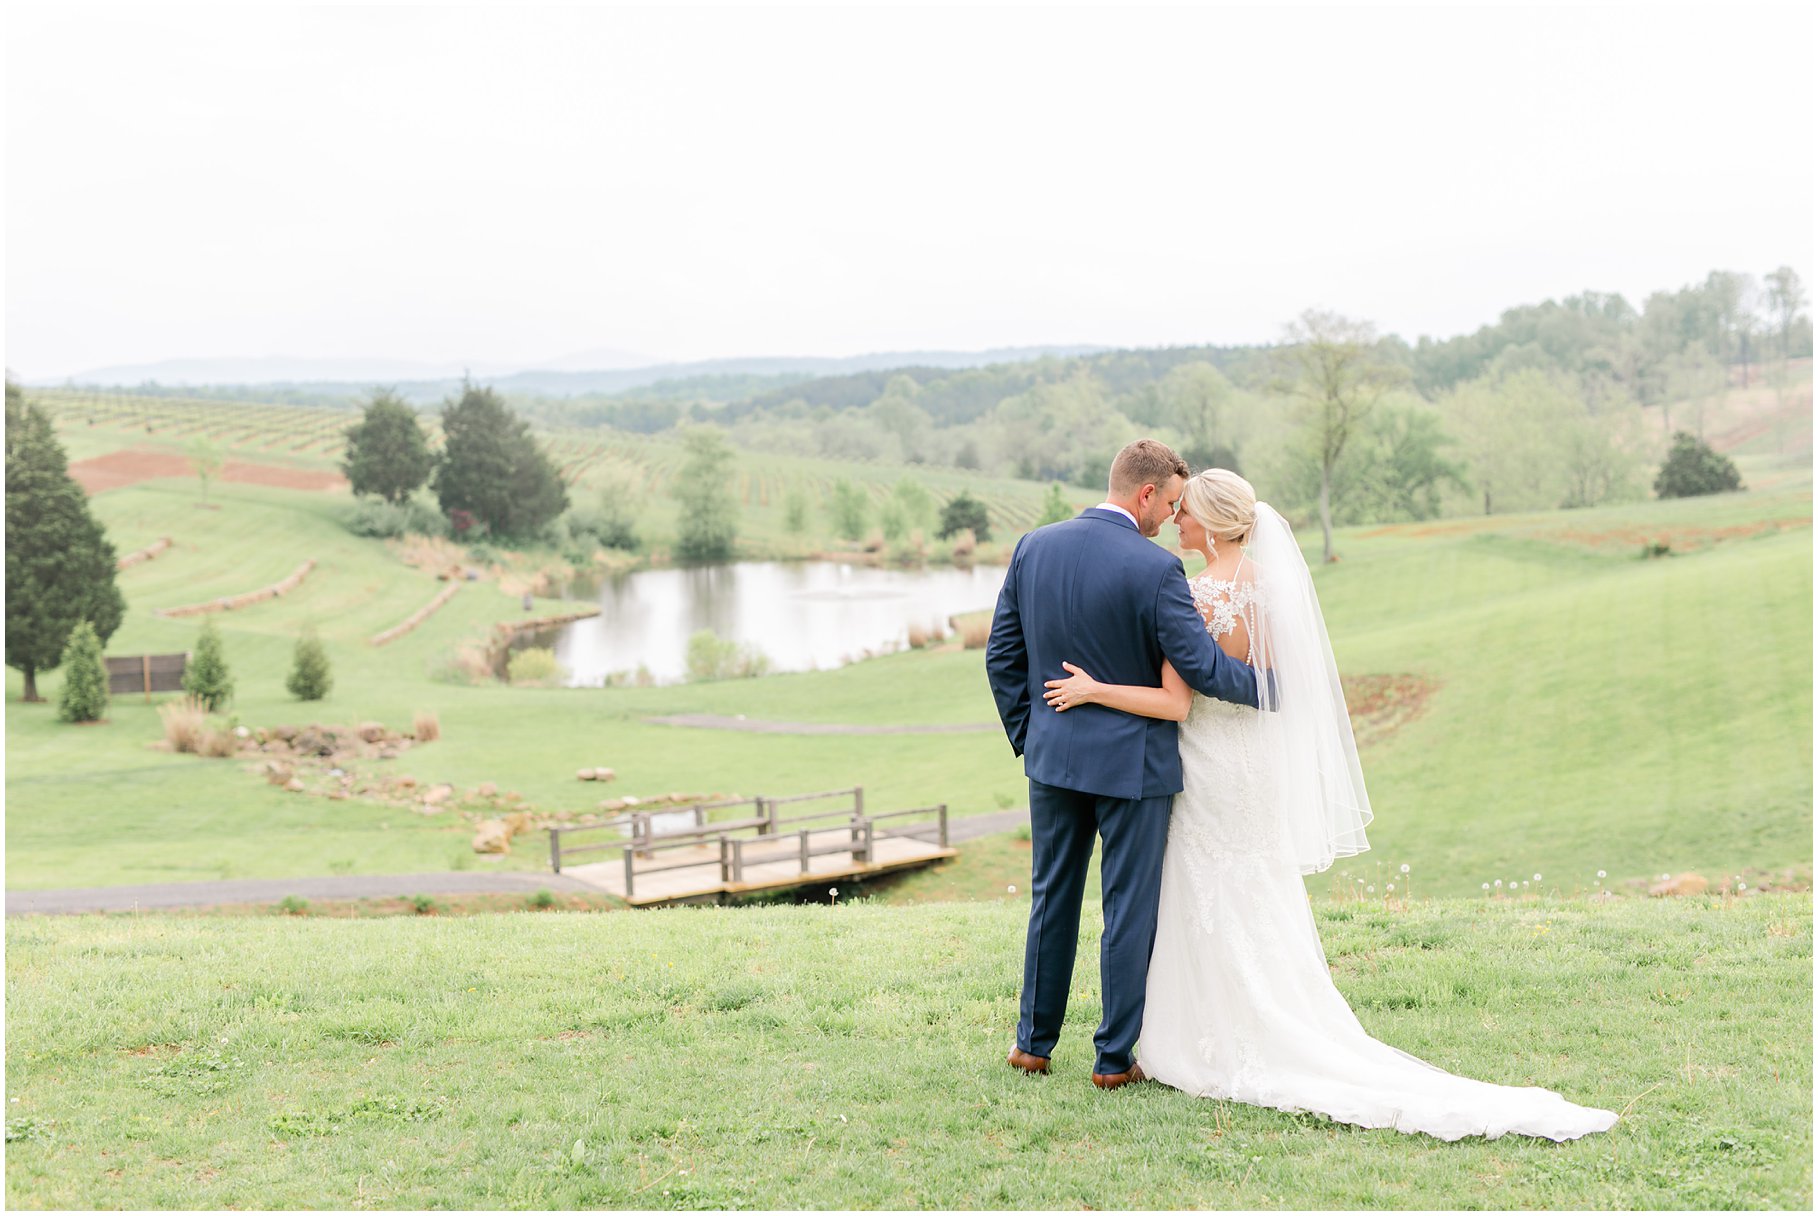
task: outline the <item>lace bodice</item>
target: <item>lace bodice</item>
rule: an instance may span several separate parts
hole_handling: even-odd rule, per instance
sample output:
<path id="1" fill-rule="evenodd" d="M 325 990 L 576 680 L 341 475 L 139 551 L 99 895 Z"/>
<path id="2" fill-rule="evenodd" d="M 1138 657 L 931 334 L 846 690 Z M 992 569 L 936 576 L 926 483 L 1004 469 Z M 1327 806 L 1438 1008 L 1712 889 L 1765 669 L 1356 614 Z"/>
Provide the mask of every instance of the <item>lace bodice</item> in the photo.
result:
<path id="1" fill-rule="evenodd" d="M 1247 633 L 1253 638 L 1257 606 L 1261 597 L 1260 585 L 1253 579 L 1223 579 L 1207 578 L 1204 574 L 1188 581 L 1194 603 L 1206 620 L 1209 634 L 1216 640 L 1234 632 L 1241 620 L 1247 627 Z"/>

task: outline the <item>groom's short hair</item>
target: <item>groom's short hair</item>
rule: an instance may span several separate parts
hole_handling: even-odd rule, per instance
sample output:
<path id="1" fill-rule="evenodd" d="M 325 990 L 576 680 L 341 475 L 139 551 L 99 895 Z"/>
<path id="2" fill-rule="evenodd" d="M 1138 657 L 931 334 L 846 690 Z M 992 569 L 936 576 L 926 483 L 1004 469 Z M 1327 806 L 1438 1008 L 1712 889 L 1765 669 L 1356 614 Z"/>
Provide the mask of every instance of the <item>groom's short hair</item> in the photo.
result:
<path id="1" fill-rule="evenodd" d="M 1109 478 L 1109 489 L 1114 494 L 1130 494 L 1149 484 L 1163 486 L 1172 476 L 1189 477 L 1189 466 L 1169 445 L 1151 438 L 1143 438 L 1126 445 L 1117 455 L 1112 463 Z"/>

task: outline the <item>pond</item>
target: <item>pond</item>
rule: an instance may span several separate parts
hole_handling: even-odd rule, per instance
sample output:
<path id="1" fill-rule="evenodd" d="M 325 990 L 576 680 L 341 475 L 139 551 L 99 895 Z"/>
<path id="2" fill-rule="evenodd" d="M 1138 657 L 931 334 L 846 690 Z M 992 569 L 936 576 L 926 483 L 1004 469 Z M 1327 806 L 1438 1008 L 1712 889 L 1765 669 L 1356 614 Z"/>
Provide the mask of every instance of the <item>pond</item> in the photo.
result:
<path id="1" fill-rule="evenodd" d="M 602 614 L 546 632 L 521 636 L 513 646 L 552 646 L 573 687 L 635 680 L 641 667 L 654 683 L 675 683 L 687 678 L 687 642 L 697 631 L 710 630 L 721 639 L 747 645 L 769 658 L 771 671 L 826 669 L 907 646 L 912 628 L 937 638 L 949 634 L 952 615 L 993 608 L 1004 576 L 1002 566 L 944 567 L 903 570 L 815 560 L 811 562 L 748 562 L 635 572 L 592 584 L 571 584 L 565 598 L 598 601 Z"/>

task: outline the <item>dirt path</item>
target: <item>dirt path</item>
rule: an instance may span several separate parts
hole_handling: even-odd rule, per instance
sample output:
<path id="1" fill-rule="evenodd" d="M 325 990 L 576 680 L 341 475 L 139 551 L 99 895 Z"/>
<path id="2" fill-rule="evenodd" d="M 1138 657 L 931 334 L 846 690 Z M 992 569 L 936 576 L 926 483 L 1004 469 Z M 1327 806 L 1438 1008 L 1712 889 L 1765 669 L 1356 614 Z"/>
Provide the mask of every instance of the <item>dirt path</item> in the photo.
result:
<path id="1" fill-rule="evenodd" d="M 647 723 L 679 727 L 781 734 L 814 735 L 870 735 L 975 733 L 1002 729 L 996 724 L 876 725 L 860 725 L 821 723 L 791 723 L 750 719 L 741 715 L 731 716 L 704 714 L 690 714 L 647 718 Z"/>
<path id="2" fill-rule="evenodd" d="M 133 448 L 70 463 L 68 471 L 89 496 L 150 479 L 194 476 L 194 467 L 187 457 L 173 452 Z M 219 475 L 221 481 L 304 490 L 332 490 L 348 484 L 343 477 L 334 472 L 233 460 L 225 463 Z"/>

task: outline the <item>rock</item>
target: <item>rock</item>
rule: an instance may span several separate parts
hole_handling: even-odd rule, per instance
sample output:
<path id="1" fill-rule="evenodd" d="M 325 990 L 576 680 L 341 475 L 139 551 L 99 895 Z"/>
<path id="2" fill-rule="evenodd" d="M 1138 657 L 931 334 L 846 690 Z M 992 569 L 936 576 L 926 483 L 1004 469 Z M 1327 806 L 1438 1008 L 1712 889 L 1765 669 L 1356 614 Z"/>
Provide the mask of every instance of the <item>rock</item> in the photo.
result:
<path id="1" fill-rule="evenodd" d="M 609 767 L 599 767 L 593 770 L 595 780 L 605 782 L 617 779 L 615 770 Z"/>
<path id="2" fill-rule="evenodd" d="M 298 733 L 291 742 L 292 749 L 301 754 L 325 756 L 332 755 L 334 751 L 334 742 L 332 732 L 324 732 L 313 726 Z"/>
<path id="3" fill-rule="evenodd" d="M 284 787 L 287 791 L 295 793 L 303 792 L 306 788 L 303 782 L 299 779 L 293 777 L 285 783 Z"/>
<path id="4" fill-rule="evenodd" d="M 359 725 L 356 729 L 356 734 L 365 742 L 371 744 L 378 743 L 385 740 L 387 735 L 386 728 L 379 722 L 366 722 Z"/>
<path id="5" fill-rule="evenodd" d="M 244 740 L 249 738 L 252 732 L 246 726 L 239 726 L 234 728 L 233 734 L 239 739 Z"/>
<path id="6" fill-rule="evenodd" d="M 576 776 L 578 780 L 585 781 L 591 781 L 596 780 L 596 770 L 592 768 L 582 768 L 577 771 Z"/>
<path id="7" fill-rule="evenodd" d="M 496 797 L 498 789 L 495 783 L 489 781 L 480 783 L 476 788 L 475 793 L 477 797 L 486 798 Z"/>
<path id="8" fill-rule="evenodd" d="M 619 800 L 621 808 L 628 808 L 638 806 L 641 802 L 636 796 L 626 795 Z"/>
<path id="9" fill-rule="evenodd" d="M 416 779 L 412 776 L 406 774 L 397 776 L 394 780 L 394 784 L 401 789 L 407 790 L 415 788 L 418 783 Z"/>
<path id="10" fill-rule="evenodd" d="M 504 820 L 492 819 L 482 822 L 472 840 L 473 851 L 477 853 L 510 853 L 510 831 Z"/>
<path id="11" fill-rule="evenodd" d="M 438 806 L 444 803 L 454 795 L 454 787 L 449 784 L 438 784 L 424 792 L 423 799 L 427 805 Z"/>
<path id="12" fill-rule="evenodd" d="M 1673 897 L 1699 895 L 1705 893 L 1709 887 L 1708 881 L 1697 873 L 1686 872 L 1658 882 L 1649 887 L 1649 895 L 1656 897 Z"/>
<path id="13" fill-rule="evenodd" d="M 275 785 L 285 785 L 293 779 L 293 770 L 289 764 L 281 761 L 267 761 L 264 766 L 264 776 L 268 783 Z"/>
<path id="14" fill-rule="evenodd" d="M 504 800 L 508 802 L 517 802 L 522 800 L 522 795 L 515 791 L 507 791 L 503 796 Z"/>
<path id="15" fill-rule="evenodd" d="M 383 759 L 387 760 L 396 758 L 398 754 L 398 749 L 394 747 L 381 747 L 377 754 L 379 759 Z"/>
<path id="16" fill-rule="evenodd" d="M 297 727 L 292 725 L 279 725 L 270 728 L 270 734 L 274 737 L 283 741 L 288 742 L 295 738 L 299 731 Z"/>

